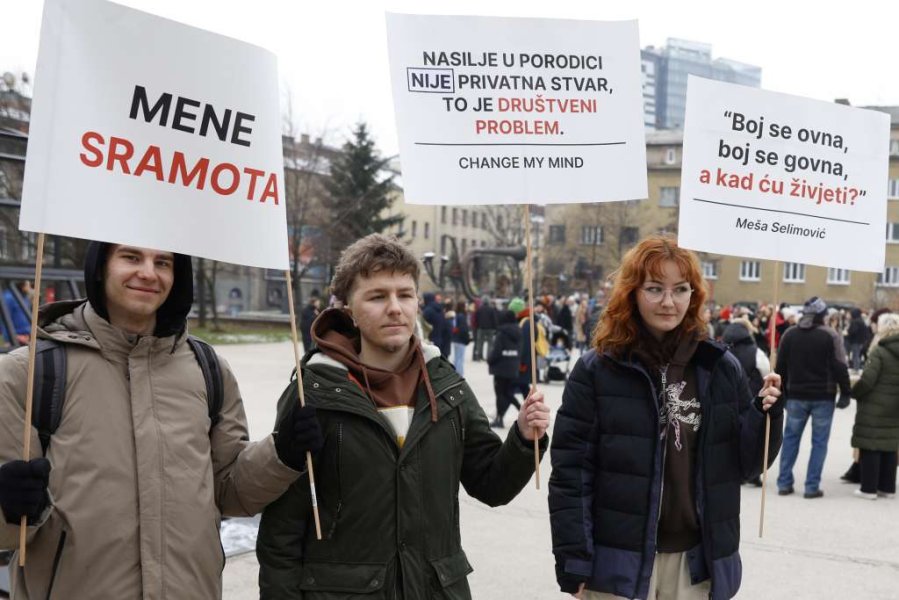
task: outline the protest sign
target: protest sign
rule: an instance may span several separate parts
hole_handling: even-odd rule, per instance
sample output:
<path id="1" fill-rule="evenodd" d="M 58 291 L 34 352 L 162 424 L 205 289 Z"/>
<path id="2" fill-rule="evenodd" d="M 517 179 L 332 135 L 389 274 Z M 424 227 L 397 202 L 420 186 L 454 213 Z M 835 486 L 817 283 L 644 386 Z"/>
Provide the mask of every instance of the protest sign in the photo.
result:
<path id="1" fill-rule="evenodd" d="M 482 204 L 594 202 L 646 198 L 647 188 L 639 42 L 636 21 L 615 22 L 387 14 L 387 26 L 391 73 L 406 202 L 418 204 Z"/>
<path id="2" fill-rule="evenodd" d="M 256 267 L 287 269 L 288 261 L 277 64 L 273 54 L 245 43 L 100 0 L 47 0 L 45 5 L 33 103 L 20 222 L 20 229 L 162 249 Z"/>
<path id="3" fill-rule="evenodd" d="M 884 265 L 890 118 L 888 114 L 698 78 L 691 75 L 688 81 L 678 239 L 682 246 L 700 251 L 866 271 L 882 272 Z"/>

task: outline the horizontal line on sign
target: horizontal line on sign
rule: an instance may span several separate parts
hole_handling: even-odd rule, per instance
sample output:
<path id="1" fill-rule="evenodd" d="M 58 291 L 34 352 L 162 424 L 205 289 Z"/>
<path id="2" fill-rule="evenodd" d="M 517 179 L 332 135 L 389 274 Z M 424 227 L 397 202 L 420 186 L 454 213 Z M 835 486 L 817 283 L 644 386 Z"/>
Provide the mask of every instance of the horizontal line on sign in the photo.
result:
<path id="1" fill-rule="evenodd" d="M 483 143 L 451 143 L 429 142 L 415 142 L 415 145 L 430 146 L 571 146 L 575 147 L 582 146 L 599 146 L 626 145 L 624 140 L 619 142 L 585 143 L 504 143 L 500 142 L 492 143 L 487 142 Z"/>
<path id="2" fill-rule="evenodd" d="M 810 214 L 775 209 L 771 209 L 723 202 L 707 200 L 698 198 L 693 198 L 695 201 L 733 207 L 764 211 L 802 216 L 832 221 L 863 225 L 870 225 L 870 223 L 841 219 Z"/>

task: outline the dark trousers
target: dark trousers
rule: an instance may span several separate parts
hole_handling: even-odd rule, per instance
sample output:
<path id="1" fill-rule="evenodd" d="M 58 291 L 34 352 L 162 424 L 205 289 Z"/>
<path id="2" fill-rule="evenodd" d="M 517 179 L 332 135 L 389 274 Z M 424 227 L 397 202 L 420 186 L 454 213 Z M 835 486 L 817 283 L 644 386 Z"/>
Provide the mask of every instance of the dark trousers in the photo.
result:
<path id="1" fill-rule="evenodd" d="M 886 452 L 860 449 L 859 454 L 859 459 L 861 474 L 861 491 L 867 493 L 874 493 L 878 492 L 894 494 L 896 490 L 897 466 L 897 451 Z"/>
<path id="2" fill-rule="evenodd" d="M 501 421 L 510 406 L 514 405 L 519 411 L 521 406 L 515 396 L 518 387 L 518 380 L 498 377 L 494 377 L 494 389 L 496 396 L 497 419 Z"/>

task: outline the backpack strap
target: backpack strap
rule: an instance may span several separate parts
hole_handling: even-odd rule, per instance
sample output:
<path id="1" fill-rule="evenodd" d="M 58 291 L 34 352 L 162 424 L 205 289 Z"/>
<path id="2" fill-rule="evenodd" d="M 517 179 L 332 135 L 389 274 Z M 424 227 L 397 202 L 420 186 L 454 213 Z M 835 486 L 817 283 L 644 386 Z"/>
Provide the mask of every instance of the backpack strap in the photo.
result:
<path id="1" fill-rule="evenodd" d="M 45 339 L 37 339 L 34 369 L 34 386 L 32 414 L 32 424 L 37 430 L 42 449 L 43 455 L 46 456 L 52 435 L 59 426 L 62 414 L 65 395 L 67 368 L 66 351 L 63 345 L 53 340 Z"/>
<path id="2" fill-rule="evenodd" d="M 218 357 L 211 345 L 195 336 L 189 335 L 187 341 L 197 360 L 203 374 L 207 392 L 208 413 L 212 427 L 216 426 L 221 419 L 221 412 L 224 400 L 224 387 L 222 373 Z"/>

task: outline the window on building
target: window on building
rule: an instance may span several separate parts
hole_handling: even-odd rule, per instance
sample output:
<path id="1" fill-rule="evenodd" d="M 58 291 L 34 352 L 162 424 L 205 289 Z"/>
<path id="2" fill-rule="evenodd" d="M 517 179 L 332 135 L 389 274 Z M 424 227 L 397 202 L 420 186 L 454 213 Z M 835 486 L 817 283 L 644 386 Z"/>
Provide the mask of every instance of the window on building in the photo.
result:
<path id="1" fill-rule="evenodd" d="M 899 243 L 899 222 L 893 222 L 887 223 L 886 230 L 886 241 L 889 243 Z"/>
<path id="2" fill-rule="evenodd" d="M 846 269 L 832 268 L 828 268 L 827 275 L 827 284 L 832 285 L 850 285 L 850 270 Z"/>
<path id="3" fill-rule="evenodd" d="M 478 214 L 477 212 L 473 210 L 471 214 L 472 222 L 471 224 L 473 229 L 478 227 L 478 222 L 477 224 L 478 218 Z"/>
<path id="4" fill-rule="evenodd" d="M 458 209 L 456 208 L 452 208 L 452 225 L 458 225 Z"/>
<path id="5" fill-rule="evenodd" d="M 9 198 L 11 195 L 10 187 L 10 183 L 8 175 L 2 170 L 0 170 L 0 198 Z"/>
<path id="6" fill-rule="evenodd" d="M 503 222 L 502 215 L 496 215 L 496 230 L 498 231 L 502 231 L 503 229 Z"/>
<path id="7" fill-rule="evenodd" d="M 426 222 L 424 224 L 424 238 L 429 240 L 430 236 L 430 223 Z"/>
<path id="8" fill-rule="evenodd" d="M 9 256 L 9 251 L 8 230 L 6 226 L 0 223 L 0 259 L 5 259 L 7 260 L 13 258 Z"/>
<path id="9" fill-rule="evenodd" d="M 466 227 L 468 226 L 468 210 L 464 209 L 461 211 L 462 215 L 462 225 Z"/>
<path id="10" fill-rule="evenodd" d="M 621 228 L 619 238 L 620 243 L 622 246 L 636 244 L 639 238 L 639 229 L 635 227 L 626 226 Z"/>
<path id="11" fill-rule="evenodd" d="M 659 207 L 674 207 L 678 206 L 679 200 L 679 187 L 660 187 L 660 194 Z"/>
<path id="12" fill-rule="evenodd" d="M 705 279 L 709 279 L 713 280 L 718 278 L 718 263 L 715 261 L 704 261 L 701 263 L 703 276 Z"/>
<path id="13" fill-rule="evenodd" d="M 671 165 L 675 164 L 676 160 L 676 150 L 673 148 L 667 148 L 665 154 L 665 161 L 664 161 L 666 165 Z"/>
<path id="14" fill-rule="evenodd" d="M 888 182 L 888 197 L 894 199 L 899 198 L 899 179 L 890 179 Z"/>
<path id="15" fill-rule="evenodd" d="M 550 225 L 548 234 L 548 244 L 565 244 L 565 225 Z"/>
<path id="16" fill-rule="evenodd" d="M 411 236 L 413 239 L 417 237 L 417 222 L 416 220 L 412 220 L 411 227 Z"/>
<path id="17" fill-rule="evenodd" d="M 581 245 L 601 245 L 603 242 L 603 230 L 602 226 L 594 225 L 589 225 L 581 227 Z"/>
<path id="18" fill-rule="evenodd" d="M 788 262 L 784 264 L 783 281 L 789 283 L 803 283 L 805 280 L 805 265 L 801 263 L 792 263 Z"/>
<path id="19" fill-rule="evenodd" d="M 441 224 L 446 224 L 447 222 L 447 208 L 448 207 L 445 206 L 441 207 Z"/>
<path id="20" fill-rule="evenodd" d="M 487 230 L 488 226 L 488 222 L 487 215 L 486 213 L 481 213 L 481 229 L 483 230 Z"/>
<path id="21" fill-rule="evenodd" d="M 899 267 L 895 266 L 887 266 L 882 274 L 878 274 L 877 281 L 877 285 L 883 287 L 899 287 Z"/>
<path id="22" fill-rule="evenodd" d="M 463 238 L 462 240 L 461 251 L 462 255 L 463 255 L 467 252 L 468 244 L 468 240 Z"/>
<path id="23" fill-rule="evenodd" d="M 446 256 L 447 254 L 447 237 L 448 236 L 444 235 L 441 237 L 440 248 L 440 252 L 441 256 Z"/>
<path id="24" fill-rule="evenodd" d="M 899 156 L 899 139 L 890 139 L 890 155 L 895 156 Z"/>
<path id="25" fill-rule="evenodd" d="M 483 248 L 487 246 L 487 244 L 486 240 L 481 240 L 480 245 Z"/>
<path id="26" fill-rule="evenodd" d="M 20 232 L 20 242 L 21 256 L 23 260 L 32 260 L 36 259 L 37 251 L 36 245 L 37 239 L 37 234 L 32 233 Z"/>
<path id="27" fill-rule="evenodd" d="M 741 281 L 760 281 L 760 261 L 741 261 L 740 278 Z"/>

